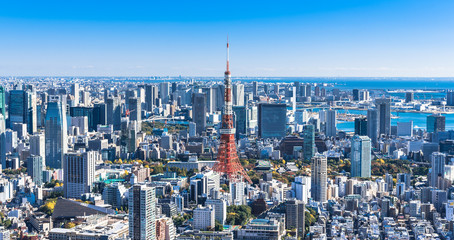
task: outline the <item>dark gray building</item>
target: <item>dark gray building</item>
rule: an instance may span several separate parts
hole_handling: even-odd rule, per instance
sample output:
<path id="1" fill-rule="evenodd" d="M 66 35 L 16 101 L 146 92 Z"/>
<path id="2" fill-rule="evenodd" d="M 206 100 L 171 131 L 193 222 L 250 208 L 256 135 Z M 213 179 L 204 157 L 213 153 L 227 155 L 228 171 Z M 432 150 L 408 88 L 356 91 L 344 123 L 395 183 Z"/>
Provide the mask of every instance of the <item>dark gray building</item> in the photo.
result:
<path id="1" fill-rule="evenodd" d="M 206 94 L 202 93 L 195 93 L 193 94 L 192 103 L 192 114 L 193 120 L 196 124 L 196 131 L 198 135 L 201 135 L 204 130 L 205 132 L 206 126 L 206 115 L 207 111 L 206 100 Z"/>
<path id="2" fill-rule="evenodd" d="M 264 138 L 281 138 L 285 137 L 286 133 L 286 104 L 277 104 L 263 103 L 258 105 L 258 131 L 259 137 Z"/>

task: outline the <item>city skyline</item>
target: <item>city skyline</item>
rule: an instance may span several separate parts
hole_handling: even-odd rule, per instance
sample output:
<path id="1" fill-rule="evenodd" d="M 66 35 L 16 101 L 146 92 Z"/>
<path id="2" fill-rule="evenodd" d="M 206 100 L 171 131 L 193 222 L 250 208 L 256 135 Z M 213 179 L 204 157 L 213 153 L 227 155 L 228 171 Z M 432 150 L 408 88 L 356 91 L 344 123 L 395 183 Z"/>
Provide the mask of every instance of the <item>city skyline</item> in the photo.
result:
<path id="1" fill-rule="evenodd" d="M 0 30 L 3 34 L 0 40 L 0 51 L 3 57 L 0 61 L 0 76 L 221 76 L 224 66 L 224 46 L 226 35 L 231 37 L 232 76 L 297 77 L 454 77 L 453 61 L 449 58 L 454 52 L 452 27 L 454 23 L 449 11 L 454 6 L 452 2 L 439 2 L 398 0 L 400 1 L 305 1 L 291 2 L 286 5 L 266 2 L 259 3 L 255 2 L 241 3 L 237 2 L 217 3 L 202 2 L 198 4 L 179 2 L 175 4 L 138 2 L 134 5 L 124 5 L 117 2 L 68 4 L 51 2 L 37 4 L 29 2 L 24 5 L 12 2 L 2 3 L 0 10 Z"/>

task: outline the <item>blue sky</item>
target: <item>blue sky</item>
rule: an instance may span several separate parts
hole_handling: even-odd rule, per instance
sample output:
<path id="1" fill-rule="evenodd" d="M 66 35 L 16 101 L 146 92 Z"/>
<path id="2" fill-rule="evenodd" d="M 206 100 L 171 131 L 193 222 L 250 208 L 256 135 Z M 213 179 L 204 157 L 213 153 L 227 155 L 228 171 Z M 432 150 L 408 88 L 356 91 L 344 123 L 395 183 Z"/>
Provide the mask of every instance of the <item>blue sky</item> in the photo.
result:
<path id="1" fill-rule="evenodd" d="M 396 76 L 419 77 L 454 77 L 454 1 L 412 0 L 315 0 L 285 1 L 64 1 L 0 1 L 0 76 L 35 76 L 39 75 L 86 76 L 222 76 L 225 66 L 225 41 L 228 33 L 231 43 L 231 71 L 234 76 L 349 76 L 376 77 Z"/>

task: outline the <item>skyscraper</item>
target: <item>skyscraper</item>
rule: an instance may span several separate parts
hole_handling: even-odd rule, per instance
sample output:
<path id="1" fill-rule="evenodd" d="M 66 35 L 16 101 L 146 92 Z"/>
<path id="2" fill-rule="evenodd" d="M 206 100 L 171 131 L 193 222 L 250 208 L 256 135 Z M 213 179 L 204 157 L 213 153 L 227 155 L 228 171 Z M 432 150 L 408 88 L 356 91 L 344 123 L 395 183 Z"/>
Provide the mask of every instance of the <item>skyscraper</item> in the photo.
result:
<path id="1" fill-rule="evenodd" d="M 236 138 L 239 139 L 241 134 L 242 135 L 243 135 L 247 133 L 247 127 L 248 129 L 247 122 L 247 110 L 245 106 L 234 106 L 233 108 L 235 124 L 236 132 Z"/>
<path id="2" fill-rule="evenodd" d="M 2 86 L 0 86 L 0 114 L 1 114 L 5 117 L 6 117 L 5 113 L 6 113 L 5 92 L 5 88 Z"/>
<path id="3" fill-rule="evenodd" d="M 367 112 L 367 135 L 371 140 L 375 144 L 378 138 L 378 113 L 377 109 L 368 109 Z"/>
<path id="4" fill-rule="evenodd" d="M 51 100 L 48 102 L 46 118 L 45 125 L 45 140 L 46 154 L 45 158 L 46 162 L 46 166 L 57 169 L 62 168 L 62 164 L 64 156 L 67 150 L 67 133 L 66 112 L 58 96 L 53 96 Z"/>
<path id="5" fill-rule="evenodd" d="M 353 89 L 352 94 L 353 92 L 353 101 L 359 101 L 360 97 L 359 99 L 359 89 Z"/>
<path id="6" fill-rule="evenodd" d="M 71 95 L 75 96 L 74 97 L 74 106 L 78 106 L 80 102 L 80 98 L 79 83 L 73 83 L 71 86 Z"/>
<path id="7" fill-rule="evenodd" d="M 9 127 L 12 128 L 15 123 L 23 123 L 27 124 L 27 133 L 32 134 L 37 131 L 36 97 L 36 93 L 30 89 L 27 90 L 14 90 L 10 91 L 9 102 L 9 107 L 8 111 L 9 115 L 9 123 L 10 123 Z"/>
<path id="8" fill-rule="evenodd" d="M 324 155 L 317 154 L 312 158 L 311 165 L 311 194 L 314 201 L 322 202 L 326 202 L 327 200 L 327 159 Z"/>
<path id="9" fill-rule="evenodd" d="M 449 106 L 454 106 L 454 91 L 452 90 L 447 90 L 446 95 L 447 101 L 446 105 Z"/>
<path id="10" fill-rule="evenodd" d="M 170 99 L 170 93 L 169 95 L 170 89 L 170 84 L 167 82 L 161 82 L 160 85 L 160 97 L 163 104 L 168 102 Z"/>
<path id="11" fill-rule="evenodd" d="M 427 123 L 426 121 L 427 127 L 427 132 L 440 132 L 445 131 L 445 127 L 446 117 L 440 114 L 433 114 L 428 116 L 427 117 Z"/>
<path id="12" fill-rule="evenodd" d="M 88 151 L 90 152 L 78 153 L 69 153 L 65 154 L 64 159 L 64 172 L 64 194 L 66 198 L 80 198 L 82 194 L 91 192 L 92 185 L 95 180 L 95 167 L 96 161 L 100 159 L 99 153 L 95 151 Z"/>
<path id="13" fill-rule="evenodd" d="M 0 170 L 6 168 L 6 135 L 5 131 L 6 131 L 5 123 L 5 119 L 4 115 L 0 114 L 0 161 L 1 167 L 0 165 Z"/>
<path id="14" fill-rule="evenodd" d="M 337 122 L 336 110 L 333 110 L 331 109 L 327 111 L 326 128 L 326 132 L 325 132 L 327 137 L 335 137 L 337 132 L 336 124 Z"/>
<path id="15" fill-rule="evenodd" d="M 361 136 L 355 135 L 351 141 L 352 146 L 351 149 L 351 177 L 371 177 L 371 145 L 370 138 L 366 136 Z"/>
<path id="16" fill-rule="evenodd" d="M 279 104 L 261 103 L 258 107 L 258 131 L 259 137 L 264 138 L 281 138 L 285 137 L 286 133 L 286 112 L 287 114 L 286 104 Z"/>
<path id="17" fill-rule="evenodd" d="M 138 130 L 140 131 L 141 127 L 142 113 L 141 108 L 141 104 L 138 98 L 129 98 L 129 109 L 130 117 L 129 117 L 131 121 L 137 121 Z"/>
<path id="18" fill-rule="evenodd" d="M 153 106 L 156 104 L 155 100 L 158 96 L 157 91 L 157 87 L 154 85 L 149 84 L 145 85 L 145 103 L 146 109 L 147 111 L 151 111 L 153 110 Z"/>
<path id="19" fill-rule="evenodd" d="M 391 110 L 390 112 L 391 99 L 387 98 L 384 98 L 380 99 L 376 99 L 375 103 L 378 111 L 378 132 L 379 134 L 390 135 L 391 133 Z"/>
<path id="20" fill-rule="evenodd" d="M 244 100 L 245 97 L 244 92 L 244 85 L 238 83 L 233 85 L 233 106 L 243 106 L 245 105 Z"/>
<path id="21" fill-rule="evenodd" d="M 46 154 L 45 141 L 45 135 L 41 133 L 37 133 L 31 136 L 30 137 L 30 154 L 33 155 L 37 156 L 41 156 L 43 161 L 43 168 L 45 165 L 45 158 Z"/>
<path id="22" fill-rule="evenodd" d="M 438 177 L 444 177 L 446 160 L 446 155 L 442 153 L 438 152 L 435 152 L 431 154 L 431 162 L 430 181 L 430 186 L 435 187 L 439 187 L 438 184 Z"/>
<path id="23" fill-rule="evenodd" d="M 206 96 L 206 105 L 207 113 L 211 114 L 212 113 L 216 111 L 216 89 L 211 87 L 205 87 L 207 88 L 203 88 L 203 92 Z"/>
<path id="24" fill-rule="evenodd" d="M 354 127 L 355 125 L 355 135 L 366 136 L 367 134 L 367 118 L 355 118 Z"/>
<path id="25" fill-rule="evenodd" d="M 305 225 L 305 204 L 301 201 L 297 201 L 299 200 L 291 199 L 293 200 L 288 200 L 285 204 L 286 214 L 285 221 L 286 219 L 285 228 L 288 229 L 296 229 L 297 234 L 296 239 L 299 239 L 304 237 Z"/>
<path id="26" fill-rule="evenodd" d="M 197 134 L 201 135 L 204 130 L 205 132 L 206 126 L 206 115 L 207 111 L 206 102 L 206 95 L 202 93 L 195 93 L 193 94 L 192 105 L 192 110 L 193 120 L 196 124 L 196 130 Z"/>
<path id="27" fill-rule="evenodd" d="M 136 184 L 129 189 L 129 237 L 133 240 L 154 240 L 156 236 L 156 229 L 155 225 L 156 211 L 155 188 L 144 185 L 140 185 Z"/>
<path id="28" fill-rule="evenodd" d="M 42 157 L 40 156 L 33 155 L 27 158 L 27 173 L 32 179 L 35 184 L 40 185 L 43 183 L 43 170 L 44 162 Z"/>
<path id="29" fill-rule="evenodd" d="M 119 98 L 118 97 L 114 97 L 112 98 L 108 98 L 107 101 L 107 124 L 109 124 L 113 125 L 113 129 L 116 131 L 117 130 L 121 130 L 121 102 Z"/>
<path id="30" fill-rule="evenodd" d="M 252 92 L 254 97 L 256 97 L 258 94 L 258 83 L 257 81 L 253 81 L 252 84 Z"/>
<path id="31" fill-rule="evenodd" d="M 414 93 L 412 92 L 406 92 L 405 98 L 405 102 L 408 103 L 413 102 L 414 100 Z"/>
<path id="32" fill-rule="evenodd" d="M 305 125 L 304 126 L 303 132 L 304 134 L 304 160 L 310 160 L 314 156 L 316 151 L 315 142 L 315 126 L 311 124 L 307 124 Z"/>

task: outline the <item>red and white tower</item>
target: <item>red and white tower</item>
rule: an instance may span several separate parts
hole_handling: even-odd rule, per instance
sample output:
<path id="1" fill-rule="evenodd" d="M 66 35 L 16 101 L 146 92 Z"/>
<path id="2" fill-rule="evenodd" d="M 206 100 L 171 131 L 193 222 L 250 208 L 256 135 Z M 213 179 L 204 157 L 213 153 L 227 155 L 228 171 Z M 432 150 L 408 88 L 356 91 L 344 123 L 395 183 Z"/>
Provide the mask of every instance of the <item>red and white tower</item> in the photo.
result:
<path id="1" fill-rule="evenodd" d="M 217 163 L 214 165 L 213 170 L 223 175 L 226 175 L 230 182 L 236 182 L 244 180 L 244 179 L 251 183 L 252 183 L 249 177 L 239 161 L 235 140 L 235 130 L 233 122 L 232 97 L 231 76 L 229 68 L 229 43 L 227 40 L 227 68 L 225 72 L 225 77 L 224 81 L 225 87 L 224 101 L 225 101 L 220 132 L 221 136 L 220 141 L 220 145 L 218 150 Z"/>

